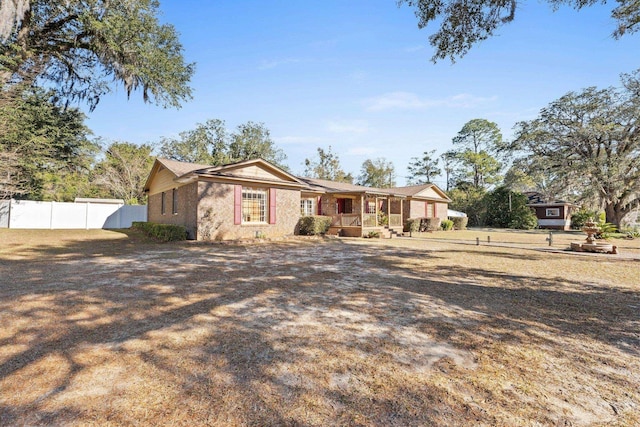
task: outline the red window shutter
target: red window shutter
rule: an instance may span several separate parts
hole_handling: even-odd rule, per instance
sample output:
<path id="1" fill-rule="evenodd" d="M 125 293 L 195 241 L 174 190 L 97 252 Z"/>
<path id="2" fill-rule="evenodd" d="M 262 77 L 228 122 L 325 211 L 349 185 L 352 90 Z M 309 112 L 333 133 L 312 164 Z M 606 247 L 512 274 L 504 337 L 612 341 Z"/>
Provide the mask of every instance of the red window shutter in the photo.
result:
<path id="1" fill-rule="evenodd" d="M 321 196 L 318 196 L 317 199 L 317 213 L 318 215 L 322 215 L 321 200 Z"/>
<path id="2" fill-rule="evenodd" d="M 269 224 L 276 224 L 276 189 L 274 188 L 270 188 L 269 191 Z"/>
<path id="3" fill-rule="evenodd" d="M 239 226 L 242 222 L 242 185 L 235 185 L 234 188 L 234 224 Z"/>

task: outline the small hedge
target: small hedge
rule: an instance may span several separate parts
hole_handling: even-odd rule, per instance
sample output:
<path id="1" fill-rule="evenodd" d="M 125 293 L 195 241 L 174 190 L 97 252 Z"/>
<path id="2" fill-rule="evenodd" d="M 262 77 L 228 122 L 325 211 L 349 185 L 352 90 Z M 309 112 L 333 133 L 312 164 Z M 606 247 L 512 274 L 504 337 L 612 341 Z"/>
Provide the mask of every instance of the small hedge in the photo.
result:
<path id="1" fill-rule="evenodd" d="M 300 218 L 298 225 L 298 234 L 303 235 L 323 235 L 327 233 L 331 224 L 331 217 L 325 216 L 304 216 Z"/>
<path id="2" fill-rule="evenodd" d="M 133 222 L 131 228 L 142 231 L 150 237 L 161 242 L 177 241 L 186 240 L 187 236 L 186 228 L 178 225 L 162 224 L 147 222 Z"/>
<path id="3" fill-rule="evenodd" d="M 421 222 L 420 231 L 435 231 L 440 229 L 441 225 L 441 219 L 437 217 L 432 217 L 434 218 L 422 218 Z"/>
<path id="4" fill-rule="evenodd" d="M 441 219 L 436 217 L 437 218 L 411 218 L 405 221 L 404 230 L 405 232 L 410 231 L 408 232 L 420 231 L 418 232 L 434 231 L 439 230 L 441 226 Z"/>
<path id="5" fill-rule="evenodd" d="M 410 218 L 406 220 L 403 231 L 412 233 L 414 232 L 418 232 L 420 227 L 420 219 L 418 218 Z"/>
<path id="6" fill-rule="evenodd" d="M 453 223 L 453 228 L 456 230 L 466 230 L 468 222 L 468 217 L 452 217 L 450 218 Z"/>
<path id="7" fill-rule="evenodd" d="M 453 221 L 448 219 L 441 221 L 441 226 L 442 230 L 447 231 L 452 230 L 454 225 Z"/>

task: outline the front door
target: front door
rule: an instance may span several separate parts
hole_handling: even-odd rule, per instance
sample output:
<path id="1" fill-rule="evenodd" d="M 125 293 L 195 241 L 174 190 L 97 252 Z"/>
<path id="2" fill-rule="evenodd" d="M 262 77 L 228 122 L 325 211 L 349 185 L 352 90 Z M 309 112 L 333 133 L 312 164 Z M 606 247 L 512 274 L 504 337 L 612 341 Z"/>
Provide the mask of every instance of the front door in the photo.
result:
<path id="1" fill-rule="evenodd" d="M 337 201 L 337 213 L 340 214 L 345 214 L 352 213 L 352 199 L 346 198 L 338 198 Z"/>

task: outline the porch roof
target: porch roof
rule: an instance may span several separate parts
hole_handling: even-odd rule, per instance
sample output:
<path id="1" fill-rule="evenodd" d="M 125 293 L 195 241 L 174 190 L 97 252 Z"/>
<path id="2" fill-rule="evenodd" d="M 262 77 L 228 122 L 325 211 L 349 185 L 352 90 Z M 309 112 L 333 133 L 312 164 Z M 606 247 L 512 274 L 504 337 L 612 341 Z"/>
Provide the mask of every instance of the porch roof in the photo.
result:
<path id="1" fill-rule="evenodd" d="M 332 194 L 365 195 L 403 198 L 407 197 L 392 189 L 387 189 L 362 186 L 354 184 L 304 177 L 298 177 L 299 180 L 307 184 L 307 188 L 302 191 L 308 190 L 310 192 Z"/>

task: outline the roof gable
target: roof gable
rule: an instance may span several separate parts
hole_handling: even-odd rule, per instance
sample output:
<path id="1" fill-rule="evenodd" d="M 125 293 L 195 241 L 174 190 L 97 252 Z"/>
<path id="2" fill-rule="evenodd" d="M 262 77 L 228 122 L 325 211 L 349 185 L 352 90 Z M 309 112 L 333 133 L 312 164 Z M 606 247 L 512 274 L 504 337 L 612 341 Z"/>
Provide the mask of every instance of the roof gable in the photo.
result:
<path id="1" fill-rule="evenodd" d="M 300 187 L 304 185 L 301 181 L 286 171 L 262 159 L 253 159 L 225 165 L 215 166 L 211 166 L 191 171 L 182 175 L 177 178 L 178 182 L 187 182 L 196 179 L 228 179 L 236 181 L 250 181 L 291 185 Z"/>
<path id="2" fill-rule="evenodd" d="M 222 176 L 238 178 L 283 181 L 302 184 L 297 178 L 284 170 L 260 158 L 250 160 L 242 161 L 234 163 L 212 167 L 211 166 L 194 172 L 202 176 Z"/>
<path id="3" fill-rule="evenodd" d="M 148 192 L 156 185 L 158 191 L 163 191 L 160 187 L 175 186 L 173 182 L 178 177 L 190 172 L 200 169 L 210 167 L 209 165 L 198 164 L 178 161 L 162 158 L 156 158 L 144 186 L 144 190 Z"/>
<path id="4" fill-rule="evenodd" d="M 429 183 L 425 184 L 410 186 L 393 188 L 392 190 L 404 195 L 408 197 L 419 199 L 440 200 L 450 202 L 451 200 L 444 191 L 440 189 L 437 185 Z"/>

